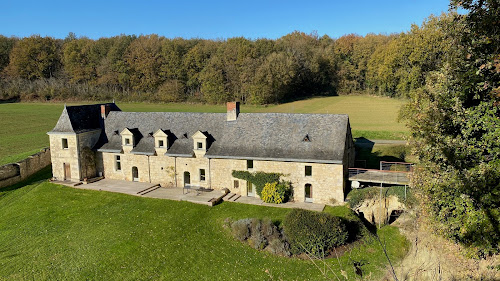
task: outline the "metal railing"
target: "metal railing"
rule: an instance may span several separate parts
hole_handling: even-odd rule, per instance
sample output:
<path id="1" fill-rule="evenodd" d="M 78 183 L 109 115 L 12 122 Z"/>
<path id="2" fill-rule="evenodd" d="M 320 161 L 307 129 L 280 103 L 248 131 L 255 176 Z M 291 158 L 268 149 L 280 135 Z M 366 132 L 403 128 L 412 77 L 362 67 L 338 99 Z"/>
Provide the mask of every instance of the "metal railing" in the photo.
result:
<path id="1" fill-rule="evenodd" d="M 410 171 L 403 171 L 381 170 L 372 169 L 356 168 L 349 168 L 349 179 L 364 182 L 392 183 L 396 183 L 407 184 L 409 181 L 409 177 L 411 173 Z"/>
<path id="2" fill-rule="evenodd" d="M 409 172 L 413 172 L 413 165 L 412 163 L 402 162 L 394 162 L 384 161 L 380 161 L 380 170 L 387 171 Z"/>

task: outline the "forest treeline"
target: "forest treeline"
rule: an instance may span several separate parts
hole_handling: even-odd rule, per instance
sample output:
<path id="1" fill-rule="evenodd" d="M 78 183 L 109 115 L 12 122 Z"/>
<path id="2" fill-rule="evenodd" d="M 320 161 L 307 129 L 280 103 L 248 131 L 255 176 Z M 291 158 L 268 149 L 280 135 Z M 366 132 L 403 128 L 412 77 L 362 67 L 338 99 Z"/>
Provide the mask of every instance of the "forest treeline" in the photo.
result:
<path id="1" fill-rule="evenodd" d="M 446 54 L 452 46 L 447 39 L 450 35 L 446 27 L 454 19 L 453 14 L 444 14 L 438 17 L 431 16 L 421 26 L 413 25 L 410 31 L 392 35 L 372 34 L 362 36 L 351 34 L 335 39 L 325 36 L 321 37 L 296 31 L 276 40 L 264 39 L 251 40 L 240 37 L 223 40 L 186 39 L 179 38 L 171 39 L 155 35 L 123 35 L 95 40 L 83 37 L 77 38 L 72 32 L 64 39 L 36 36 L 21 38 L 0 36 L 0 99 L 41 100 L 108 100 L 112 98 L 129 101 L 179 102 L 184 101 L 219 103 L 236 99 L 246 103 L 257 104 L 279 103 L 311 96 L 340 95 L 362 93 L 386 95 L 394 97 L 407 96 L 410 92 L 423 86 L 428 73 L 441 68 Z"/>

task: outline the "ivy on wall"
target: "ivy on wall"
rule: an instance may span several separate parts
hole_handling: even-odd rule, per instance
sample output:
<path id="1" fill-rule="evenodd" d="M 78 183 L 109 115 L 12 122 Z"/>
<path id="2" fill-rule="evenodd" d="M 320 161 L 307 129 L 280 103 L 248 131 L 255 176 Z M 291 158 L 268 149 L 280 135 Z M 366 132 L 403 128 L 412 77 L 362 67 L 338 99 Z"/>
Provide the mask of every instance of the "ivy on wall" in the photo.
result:
<path id="1" fill-rule="evenodd" d="M 236 178 L 244 180 L 250 182 L 255 185 L 257 194 L 261 196 L 262 191 L 266 183 L 280 182 L 280 177 L 283 175 L 280 173 L 274 173 L 256 172 L 252 173 L 248 171 L 234 170 L 232 172 L 232 176 Z"/>

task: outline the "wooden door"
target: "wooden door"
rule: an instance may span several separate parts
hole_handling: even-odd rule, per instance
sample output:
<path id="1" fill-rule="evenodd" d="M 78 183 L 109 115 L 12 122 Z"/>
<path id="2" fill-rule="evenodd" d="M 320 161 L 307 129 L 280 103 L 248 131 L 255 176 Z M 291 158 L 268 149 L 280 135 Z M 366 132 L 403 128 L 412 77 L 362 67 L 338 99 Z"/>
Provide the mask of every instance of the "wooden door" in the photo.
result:
<path id="1" fill-rule="evenodd" d="M 70 164 L 66 163 L 63 163 L 64 175 L 64 180 L 70 180 L 71 178 L 71 173 Z"/>

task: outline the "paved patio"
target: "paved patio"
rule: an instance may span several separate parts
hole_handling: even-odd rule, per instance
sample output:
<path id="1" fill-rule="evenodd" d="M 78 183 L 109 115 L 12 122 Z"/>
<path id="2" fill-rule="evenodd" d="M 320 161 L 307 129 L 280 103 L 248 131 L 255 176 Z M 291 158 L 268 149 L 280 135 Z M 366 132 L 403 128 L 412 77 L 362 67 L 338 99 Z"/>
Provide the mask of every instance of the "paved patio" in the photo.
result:
<path id="1" fill-rule="evenodd" d="M 180 201 L 184 201 L 211 206 L 217 202 L 222 200 L 237 203 L 257 205 L 272 207 L 287 208 L 298 208 L 316 211 L 322 211 L 326 205 L 322 204 L 299 202 L 289 202 L 282 204 L 272 204 L 263 202 L 260 198 L 242 196 L 235 200 L 226 200 L 225 194 L 221 190 L 205 191 L 188 190 L 187 192 L 180 188 L 163 188 L 156 184 L 140 182 L 134 182 L 119 180 L 103 179 L 86 185 L 67 181 L 53 181 L 53 183 L 60 184 L 76 188 L 103 191 L 122 193 L 136 196 Z"/>

